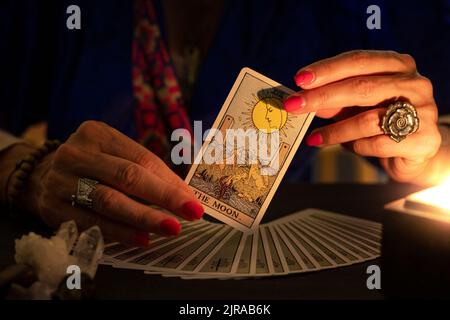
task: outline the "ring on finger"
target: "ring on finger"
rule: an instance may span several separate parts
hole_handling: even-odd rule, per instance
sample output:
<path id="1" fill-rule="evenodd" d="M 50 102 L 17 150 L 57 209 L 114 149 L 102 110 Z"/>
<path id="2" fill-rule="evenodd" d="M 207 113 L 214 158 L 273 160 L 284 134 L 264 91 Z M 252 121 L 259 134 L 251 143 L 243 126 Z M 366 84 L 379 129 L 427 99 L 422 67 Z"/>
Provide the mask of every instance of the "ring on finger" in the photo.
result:
<path id="1" fill-rule="evenodd" d="M 95 190 L 98 183 L 98 181 L 92 179 L 86 178 L 79 178 L 78 180 L 77 193 L 71 196 L 71 201 L 72 207 L 78 206 L 90 209 L 94 208 L 93 207 L 93 201 L 91 197 L 90 198 L 91 193 Z"/>
<path id="2" fill-rule="evenodd" d="M 385 135 L 387 135 L 392 139 L 398 143 L 405 139 L 409 135 L 414 133 L 418 130 L 419 126 L 419 119 L 415 107 L 409 103 L 404 101 L 397 101 L 389 106 L 385 114 L 382 119 L 381 126 Z"/>

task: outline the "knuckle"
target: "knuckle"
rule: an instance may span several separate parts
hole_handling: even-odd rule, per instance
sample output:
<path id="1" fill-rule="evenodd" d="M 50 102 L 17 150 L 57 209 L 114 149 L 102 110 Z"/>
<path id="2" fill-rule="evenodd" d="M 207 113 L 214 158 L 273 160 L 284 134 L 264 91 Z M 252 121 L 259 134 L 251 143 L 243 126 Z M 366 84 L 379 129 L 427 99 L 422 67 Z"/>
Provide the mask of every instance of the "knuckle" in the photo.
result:
<path id="1" fill-rule="evenodd" d="M 383 54 L 385 54 L 393 58 L 399 59 L 400 54 L 397 51 L 393 50 L 387 50 L 383 52 L 385 53 Z"/>
<path id="2" fill-rule="evenodd" d="M 375 86 L 374 79 L 372 79 L 368 77 L 363 77 L 365 78 L 360 78 L 355 80 L 352 82 L 353 92 L 358 96 L 365 99 L 369 98 L 373 93 Z"/>
<path id="3" fill-rule="evenodd" d="M 407 69 L 414 70 L 416 69 L 416 63 L 414 58 L 409 54 L 397 54 L 397 55 L 402 63 L 403 62 L 404 66 L 405 65 Z"/>
<path id="4" fill-rule="evenodd" d="M 118 167 L 116 175 L 117 180 L 121 186 L 125 188 L 127 190 L 131 189 L 133 186 L 139 183 L 141 177 L 139 164 L 138 165 L 134 163 L 133 163 L 121 166 Z"/>
<path id="5" fill-rule="evenodd" d="M 78 148 L 70 144 L 66 143 L 64 143 L 55 151 L 53 160 L 54 165 L 57 166 L 63 165 L 70 162 L 74 160 L 78 157 L 79 152 Z"/>
<path id="6" fill-rule="evenodd" d="M 379 112 L 375 112 L 369 111 L 367 112 L 361 113 L 359 121 L 357 122 L 358 126 L 358 130 L 361 132 L 365 132 L 371 135 L 378 133 L 380 133 L 381 129 L 380 128 L 380 117 L 378 113 Z"/>
<path id="7" fill-rule="evenodd" d="M 102 189 L 101 191 L 97 190 L 93 191 L 93 197 L 96 209 L 100 212 L 106 212 L 110 211 L 111 208 L 114 207 L 115 201 L 115 196 L 113 191 L 109 189 Z"/>
<path id="8" fill-rule="evenodd" d="M 326 59 L 324 60 L 313 64 L 314 67 L 312 68 L 314 69 L 316 74 L 321 75 L 328 75 L 334 72 L 335 64 L 331 61 Z"/>
<path id="9" fill-rule="evenodd" d="M 150 151 L 144 150 L 146 151 L 141 151 L 136 157 L 136 162 L 138 163 L 149 171 L 152 172 L 156 172 L 158 167 L 156 162 L 155 161 L 149 154 Z"/>
<path id="10" fill-rule="evenodd" d="M 377 136 L 372 142 L 372 147 L 375 152 L 376 155 L 386 155 L 388 150 L 388 146 L 385 140 L 384 141 L 385 136 Z"/>
<path id="11" fill-rule="evenodd" d="M 354 153 L 361 155 L 365 155 L 364 148 L 364 146 L 362 142 L 363 141 L 357 140 L 353 142 L 352 148 Z"/>
<path id="12" fill-rule="evenodd" d="M 99 121 L 91 120 L 87 120 L 82 123 L 78 128 L 76 132 L 76 134 L 81 135 L 79 136 L 85 137 L 92 138 L 93 135 L 98 134 L 98 132 L 104 128 L 104 123 L 103 123 Z"/>
<path id="13" fill-rule="evenodd" d="M 361 70 L 364 70 L 367 66 L 368 62 L 370 58 L 370 54 L 368 51 L 364 50 L 354 50 L 350 52 L 350 57 L 354 65 Z"/>
<path id="14" fill-rule="evenodd" d="M 438 128 L 436 127 L 433 135 L 434 135 L 435 138 L 431 139 L 427 139 L 432 141 L 432 156 L 433 156 L 437 153 L 441 146 L 442 141 L 442 137 L 440 132 Z"/>
<path id="15" fill-rule="evenodd" d="M 326 108 L 330 98 L 329 95 L 329 93 L 325 90 L 320 89 L 316 90 L 313 100 L 313 108 L 317 110 L 317 109 L 321 109 Z M 308 102 L 308 95 L 306 99 Z M 309 98 L 311 98 L 311 95 L 309 95 Z"/>
<path id="16" fill-rule="evenodd" d="M 430 117 L 433 123 L 437 123 L 438 122 L 439 112 L 437 105 L 433 103 L 429 108 L 430 108 Z"/>
<path id="17" fill-rule="evenodd" d="M 140 228 L 144 228 L 148 225 L 147 216 L 144 212 L 138 212 L 129 217 L 131 221 L 130 221 L 132 225 L 136 226 Z"/>
<path id="18" fill-rule="evenodd" d="M 442 141 L 442 137 L 440 132 L 437 126 L 433 126 L 429 125 L 431 126 L 425 131 L 418 133 L 419 138 L 419 142 L 417 146 L 417 153 L 422 154 L 427 158 L 432 158 L 437 152 L 440 148 Z"/>
<path id="19" fill-rule="evenodd" d="M 333 144 L 337 142 L 342 142 L 343 137 L 342 136 L 341 130 L 339 130 L 335 125 L 331 125 L 324 128 L 321 132 L 321 134 L 323 139 L 323 143 L 326 144 Z"/>
<path id="20" fill-rule="evenodd" d="M 170 207 L 171 200 L 174 193 L 172 189 L 168 186 L 167 186 L 160 188 L 160 191 L 158 195 L 158 198 L 161 204 L 164 204 Z"/>
<path id="21" fill-rule="evenodd" d="M 92 129 L 97 127 L 98 125 L 97 121 L 93 120 L 88 120 L 86 121 L 85 121 L 78 127 L 77 132 L 80 133 L 90 132 Z"/>
<path id="22" fill-rule="evenodd" d="M 422 122 L 426 122 L 430 125 L 434 125 L 439 122 L 438 121 L 439 112 L 437 107 L 435 104 L 431 104 L 419 108 L 417 109 L 419 120 L 419 130 L 417 131 L 423 131 L 425 127 Z"/>
<path id="23" fill-rule="evenodd" d="M 422 76 L 418 76 L 415 80 L 418 89 L 425 93 L 426 96 L 433 96 L 433 85 L 431 81 L 431 80 L 426 77 Z"/>
<path id="24" fill-rule="evenodd" d="M 385 50 L 387 51 L 382 51 L 382 52 L 385 57 L 393 59 L 402 63 L 404 63 L 404 61 L 402 59 L 402 55 L 396 51 L 392 50 Z"/>

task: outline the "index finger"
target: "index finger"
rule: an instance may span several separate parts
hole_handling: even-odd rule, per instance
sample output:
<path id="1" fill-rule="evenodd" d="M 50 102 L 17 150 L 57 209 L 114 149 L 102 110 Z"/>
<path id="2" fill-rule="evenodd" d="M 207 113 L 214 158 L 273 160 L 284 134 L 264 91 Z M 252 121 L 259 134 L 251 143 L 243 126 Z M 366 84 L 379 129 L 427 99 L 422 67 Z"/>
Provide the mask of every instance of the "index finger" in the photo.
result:
<path id="1" fill-rule="evenodd" d="M 179 186 L 189 193 L 193 192 L 186 184 L 180 183 L 184 181 L 176 174 L 157 156 L 149 150 L 132 139 L 104 123 L 96 121 L 86 121 L 78 128 L 77 133 L 85 143 L 102 152 L 113 156 L 131 161 L 139 165 L 168 182 Z"/>
<path id="2" fill-rule="evenodd" d="M 120 191 L 128 195 L 132 195 L 149 202 L 155 204 L 189 220 L 200 219 L 203 214 L 204 210 L 190 188 L 182 181 L 176 184 L 168 181 L 146 170 L 137 164 L 122 158 L 103 153 L 93 153 L 85 150 L 81 151 L 67 145 L 63 145 L 58 151 L 66 154 L 55 165 L 56 170 L 63 168 L 78 177 L 88 177 Z M 191 192 L 187 193 L 181 185 L 185 185 Z M 117 196 L 113 197 L 109 196 L 109 198 L 118 198 Z M 69 167 L 69 161 L 73 162 Z M 73 161 L 74 158 L 79 161 Z M 107 202 L 107 199 L 102 202 Z"/>
<path id="3" fill-rule="evenodd" d="M 303 68 L 298 71 L 294 78 L 297 85 L 305 89 L 309 89 L 314 88 L 337 81 L 356 76 L 392 73 L 402 73 L 415 71 L 416 67 L 415 61 L 410 55 L 402 54 L 392 51 L 364 50 L 357 50 L 343 53 L 333 57 L 318 61 Z"/>

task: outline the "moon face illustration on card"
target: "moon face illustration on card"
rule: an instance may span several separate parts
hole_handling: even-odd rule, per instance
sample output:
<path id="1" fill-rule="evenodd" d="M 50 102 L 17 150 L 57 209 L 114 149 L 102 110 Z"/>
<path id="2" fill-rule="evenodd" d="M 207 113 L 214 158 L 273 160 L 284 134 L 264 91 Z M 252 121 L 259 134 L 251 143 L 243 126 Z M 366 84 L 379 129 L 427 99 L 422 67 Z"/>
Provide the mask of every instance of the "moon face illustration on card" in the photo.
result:
<path id="1" fill-rule="evenodd" d="M 269 97 L 261 99 L 252 107 L 251 112 L 251 118 L 252 122 L 256 129 L 264 131 L 270 134 L 271 132 L 280 130 L 284 128 L 286 124 L 288 117 L 287 112 L 283 108 L 282 101 L 276 98 Z"/>
<path id="2" fill-rule="evenodd" d="M 248 68 L 244 68 L 240 73 L 196 159 L 188 174 L 186 181 L 204 206 L 206 213 L 242 231 L 251 231 L 257 228 L 276 190 L 314 115 L 310 114 L 298 115 L 289 114 L 284 110 L 283 101 L 292 91 Z"/>

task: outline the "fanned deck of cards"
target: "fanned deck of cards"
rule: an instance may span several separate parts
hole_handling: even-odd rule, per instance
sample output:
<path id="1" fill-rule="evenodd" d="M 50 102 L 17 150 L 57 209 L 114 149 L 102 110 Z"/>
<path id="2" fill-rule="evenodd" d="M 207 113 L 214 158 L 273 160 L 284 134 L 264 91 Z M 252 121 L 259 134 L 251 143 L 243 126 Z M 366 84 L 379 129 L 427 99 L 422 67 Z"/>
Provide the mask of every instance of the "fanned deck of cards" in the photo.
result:
<path id="1" fill-rule="evenodd" d="M 147 273 L 187 279 L 206 279 L 210 278 L 233 279 L 272 276 L 309 272 L 344 266 L 377 258 L 380 253 L 381 225 L 370 221 L 314 209 L 307 209 L 261 225 L 254 233 L 242 232 L 224 224 L 202 220 L 194 222 L 183 222 L 183 231 L 177 238 L 167 238 L 153 235 L 151 246 L 147 248 L 131 248 L 118 243 L 109 244 L 105 249 L 102 263 L 119 268 L 143 270 Z"/>

